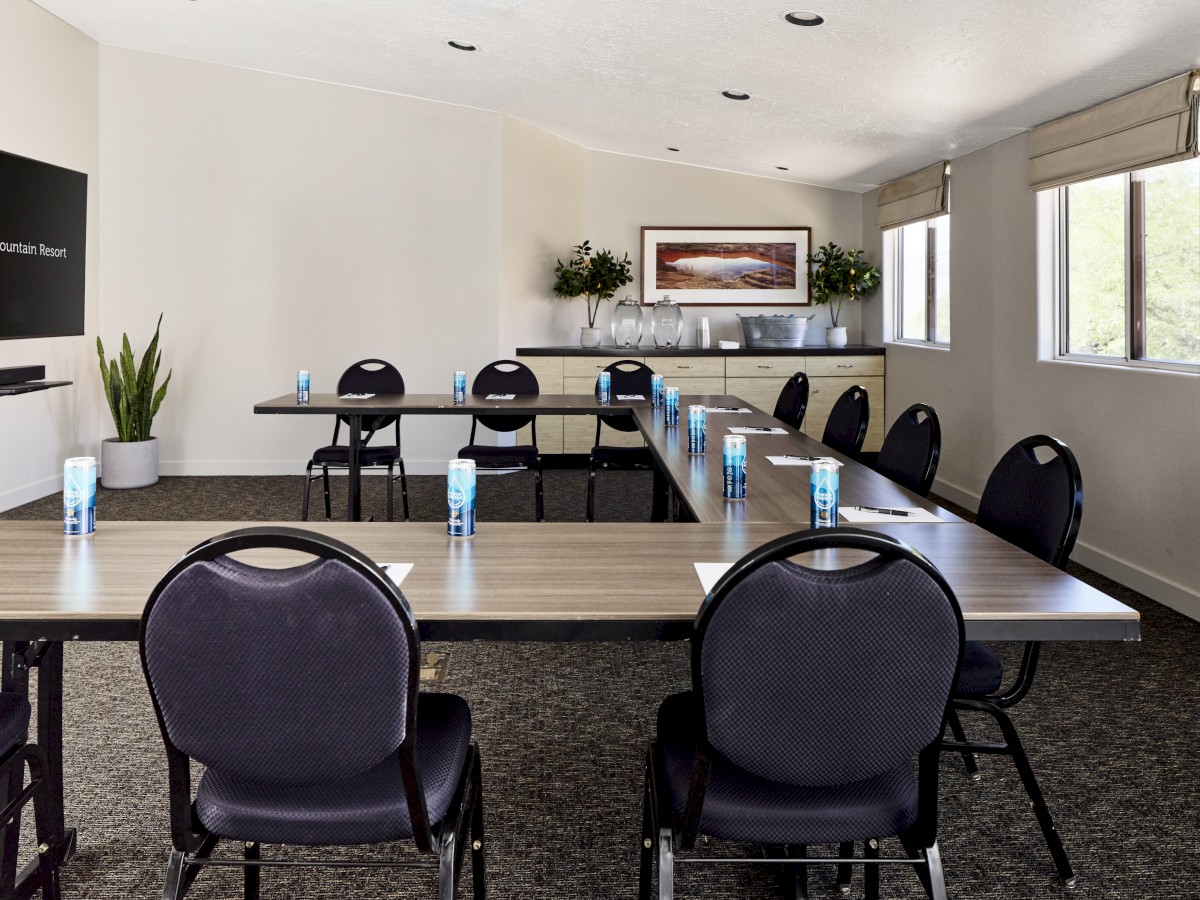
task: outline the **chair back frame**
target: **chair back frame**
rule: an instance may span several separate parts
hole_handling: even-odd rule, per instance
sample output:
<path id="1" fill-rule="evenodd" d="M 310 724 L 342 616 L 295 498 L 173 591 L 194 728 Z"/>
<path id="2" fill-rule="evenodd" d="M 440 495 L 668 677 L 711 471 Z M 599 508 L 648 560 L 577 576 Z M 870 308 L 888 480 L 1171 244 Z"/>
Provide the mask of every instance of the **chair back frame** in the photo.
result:
<path id="1" fill-rule="evenodd" d="M 806 413 L 810 392 L 810 385 L 809 380 L 805 372 L 801 371 L 793 374 L 789 379 L 780 393 L 772 416 L 797 430 L 801 428 Z"/>
<path id="2" fill-rule="evenodd" d="M 482 368 L 472 382 L 471 394 L 505 393 L 539 395 L 539 387 L 536 376 L 528 366 L 515 360 L 501 359 L 490 363 Z M 468 445 L 475 445 L 477 424 L 481 424 L 495 432 L 514 432 L 529 424 L 531 428 L 531 443 L 536 445 L 536 414 L 528 417 L 473 415 Z"/>
<path id="3" fill-rule="evenodd" d="M 876 464 L 881 473 L 899 482 L 920 496 L 927 497 L 932 486 L 940 460 L 941 438 L 940 422 L 935 410 L 927 404 L 915 403 L 902 413 L 893 424 L 884 439 Z M 900 472 L 896 470 L 884 471 L 888 466 L 887 456 L 890 441 L 903 439 L 910 436 L 919 437 L 926 442 L 927 454 L 920 472 Z M 894 477 L 893 472 L 904 475 L 903 481 Z M 926 417 L 923 422 L 918 417 L 923 413 Z"/>
<path id="4" fill-rule="evenodd" d="M 420 670 L 419 634 L 413 614 L 398 586 L 374 563 L 354 548 L 333 538 L 313 532 L 284 526 L 259 526 L 235 531 L 214 537 L 192 548 L 165 574 L 152 591 L 142 615 L 139 632 L 139 650 L 143 669 L 166 750 L 168 760 L 170 823 L 173 847 L 176 851 L 205 855 L 215 842 L 215 836 L 208 834 L 194 813 L 191 786 L 190 758 L 174 744 L 169 734 L 148 664 L 146 643 L 148 622 L 159 598 L 176 577 L 196 563 L 211 561 L 238 551 L 259 548 L 273 548 L 296 551 L 324 559 L 336 559 L 372 584 L 390 604 L 408 641 L 408 665 L 406 691 L 405 736 L 397 751 L 415 843 L 418 850 L 428 852 L 438 847 L 438 837 L 431 828 L 425 803 L 425 793 L 416 764 L 416 717 Z M 330 666 L 338 664 L 337 659 L 331 659 Z"/>
<path id="5" fill-rule="evenodd" d="M 869 394 L 862 385 L 854 385 L 840 395 L 830 412 L 822 438 L 822 443 L 840 450 L 849 456 L 856 457 L 861 450 L 869 424 L 870 413 Z M 831 426 L 840 425 L 839 417 L 848 417 L 857 412 L 857 426 L 850 438 L 849 444 L 844 446 L 838 443 L 830 443 L 829 438 L 837 436 L 836 431 L 831 433 Z M 853 424 L 854 418 L 847 421 Z"/>
<path id="6" fill-rule="evenodd" d="M 611 374 L 611 396 L 615 398 L 619 394 L 641 394 L 649 400 L 651 389 L 651 376 L 655 374 L 651 367 L 638 361 L 625 359 L 610 364 L 602 370 Z M 609 416 L 597 415 L 595 445 L 601 445 L 601 426 L 604 425 L 624 433 L 631 433 L 639 430 L 632 416 Z"/>
<path id="7" fill-rule="evenodd" d="M 370 393 L 405 394 L 405 385 L 402 375 L 394 365 L 382 359 L 370 358 L 355 363 L 346 369 L 339 378 L 336 389 L 339 396 L 348 393 Z M 395 428 L 395 446 L 400 447 L 400 415 L 380 415 L 369 421 L 363 421 L 361 442 L 364 447 L 375 434 L 394 424 Z M 347 416 L 339 415 L 335 419 L 335 425 L 331 444 L 337 446 L 341 424 L 351 427 Z M 378 365 L 378 369 L 368 369 L 372 365 Z"/>

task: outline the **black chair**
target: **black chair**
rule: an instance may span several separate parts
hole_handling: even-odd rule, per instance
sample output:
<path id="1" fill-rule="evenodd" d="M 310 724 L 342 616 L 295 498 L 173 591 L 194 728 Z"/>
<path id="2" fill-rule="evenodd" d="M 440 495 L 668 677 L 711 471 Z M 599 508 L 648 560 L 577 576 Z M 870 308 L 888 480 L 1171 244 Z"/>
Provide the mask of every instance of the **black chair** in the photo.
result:
<path id="1" fill-rule="evenodd" d="M 409 521 L 409 502 L 405 469 L 400 447 L 400 415 L 375 417 L 362 423 L 362 445 L 360 451 L 360 468 L 387 468 L 387 521 L 394 521 L 393 486 L 396 479 L 400 480 L 404 521 Z M 341 376 L 337 385 L 337 393 L 404 394 L 406 389 L 402 376 L 392 364 L 378 359 L 366 359 L 352 365 Z M 334 468 L 348 468 L 350 464 L 350 446 L 338 443 L 340 430 L 343 423 L 350 427 L 346 416 L 337 416 L 331 444 L 315 451 L 307 466 L 301 519 L 307 522 L 312 481 L 322 478 L 326 521 L 331 517 L 329 469 Z M 394 425 L 396 442 L 392 445 L 368 446 L 372 436 Z M 317 465 L 321 470 L 319 477 L 312 473 Z M 393 476 L 394 468 L 399 473 Z"/>
<path id="2" fill-rule="evenodd" d="M 0 814 L 0 838 L 7 853 L 15 853 L 19 845 L 20 813 L 32 800 L 37 844 L 37 862 L 26 868 L 32 877 L 22 885 L 29 890 L 40 886 L 44 900 L 56 900 L 60 897 L 59 874 L 59 861 L 73 854 L 73 844 L 69 845 L 62 833 L 55 830 L 49 793 L 48 766 L 44 751 L 39 746 L 26 742 L 31 716 L 31 707 L 24 693 L 26 667 L 14 659 L 14 671 L 21 682 L 21 691 L 0 691 L 0 791 L 4 791 L 5 805 Z M 6 876 L 7 884 L 0 885 L 0 897 L 14 897 L 13 868 Z M 29 784 L 24 786 L 24 774 L 27 765 L 30 777 Z"/>
<path id="3" fill-rule="evenodd" d="M 629 447 L 605 446 L 601 444 L 602 425 L 623 433 L 638 433 L 638 428 L 632 416 L 602 416 L 597 416 L 595 444 L 590 452 L 587 500 L 587 522 L 594 522 L 595 475 L 598 469 L 618 470 L 653 469 L 655 463 L 648 447 Z M 648 400 L 651 396 L 651 378 L 655 372 L 647 365 L 633 360 L 621 360 L 608 366 L 603 370 L 611 375 L 611 396 L 640 394 Z"/>
<path id="4" fill-rule="evenodd" d="M 860 451 L 868 428 L 870 412 L 868 394 L 864 387 L 856 385 L 849 388 L 838 398 L 830 412 L 822 438 L 822 443 L 852 458 L 856 458 Z"/>
<path id="5" fill-rule="evenodd" d="M 541 459 L 536 443 L 536 416 L 476 415 L 472 417 L 469 444 L 459 450 L 459 458 L 475 460 L 477 468 L 506 469 L 525 468 L 534 472 L 536 519 L 544 522 L 544 510 Z M 472 385 L 471 393 L 484 395 L 493 393 L 539 395 L 539 386 L 535 375 L 525 364 L 512 360 L 499 360 L 485 366 L 477 375 Z M 516 431 L 528 424 L 531 429 L 531 444 L 504 447 L 476 444 L 476 428 L 480 424 L 496 432 L 509 433 Z"/>
<path id="6" fill-rule="evenodd" d="M 1018 442 L 996 464 L 985 486 L 975 523 L 1060 569 L 1065 569 L 1077 536 L 1082 514 L 1082 480 L 1079 465 L 1066 444 L 1050 436 L 1035 435 Z M 986 645 L 971 640 L 965 647 L 962 669 L 955 691 L 955 711 L 979 711 L 992 716 L 1002 731 L 1003 743 L 967 741 L 956 712 L 948 720 L 956 740 L 943 742 L 943 749 L 961 752 L 969 775 L 976 780 L 980 779 L 974 753 L 1002 754 L 1012 756 L 1060 876 L 1069 887 L 1075 884 L 1074 873 L 1013 722 L 1005 711 L 1025 697 L 1032 685 L 1040 652 L 1040 642 L 1026 642 L 1015 684 L 1002 691 L 1004 673 L 1001 661 Z M 1037 450 L 1053 455 L 1047 462 L 1038 461 Z"/>
<path id="7" fill-rule="evenodd" d="M 797 430 L 801 428 L 806 411 L 809 398 L 809 381 L 805 372 L 796 372 L 787 382 L 781 391 L 772 416 Z"/>
<path id="8" fill-rule="evenodd" d="M 756 549 L 736 563 L 708 594 L 696 618 L 692 643 L 692 691 L 668 698 L 659 708 L 657 735 L 647 755 L 639 896 L 648 899 L 655 858 L 658 865 L 659 898 L 672 898 L 675 852 L 693 850 L 698 835 L 779 848 L 776 858 L 761 861 L 782 865 L 796 897 L 806 896 L 806 865 L 835 862 L 841 883 L 849 884 L 849 865 L 865 864 L 867 897 L 878 897 L 879 837 L 898 836 L 930 897 L 946 897 L 936 832 L 939 745 L 961 656 L 963 623 L 956 597 L 938 571 L 922 556 L 893 537 L 846 528 L 790 534 Z M 786 561 L 795 555 L 833 547 L 869 551 L 875 558 L 852 568 L 828 572 Z M 837 858 L 808 857 L 810 844 L 841 844 Z M 865 841 L 864 856 L 852 859 L 854 841 Z"/>
<path id="9" fill-rule="evenodd" d="M 939 420 L 933 407 L 918 403 L 911 406 L 900 415 L 888 431 L 873 464 L 876 471 L 922 497 L 928 497 L 939 463 L 941 436 Z"/>
<path id="10" fill-rule="evenodd" d="M 416 623 L 404 596 L 380 568 L 345 544 L 314 533 L 286 527 L 257 527 L 224 534 L 192 548 L 160 581 L 151 594 L 141 620 L 140 647 L 143 668 L 165 744 L 169 772 L 171 849 L 163 898 L 182 898 L 205 866 L 244 866 L 244 896 L 257 898 L 262 868 L 297 864 L 296 858 L 262 859 L 261 844 L 358 845 L 412 839 L 421 856 L 415 861 L 356 861 L 325 855 L 305 858 L 303 865 L 420 867 L 437 871 L 440 898 L 452 898 L 470 836 L 475 900 L 484 898 L 483 822 L 480 755 L 471 738 L 471 714 L 465 701 L 452 694 L 418 692 L 420 649 Z M 317 557 L 288 569 L 257 568 L 230 558 L 228 554 L 254 548 L 280 548 Z M 211 855 L 221 839 L 238 842 L 243 858 Z M 206 767 L 193 797 L 190 772 L 193 759 Z"/>

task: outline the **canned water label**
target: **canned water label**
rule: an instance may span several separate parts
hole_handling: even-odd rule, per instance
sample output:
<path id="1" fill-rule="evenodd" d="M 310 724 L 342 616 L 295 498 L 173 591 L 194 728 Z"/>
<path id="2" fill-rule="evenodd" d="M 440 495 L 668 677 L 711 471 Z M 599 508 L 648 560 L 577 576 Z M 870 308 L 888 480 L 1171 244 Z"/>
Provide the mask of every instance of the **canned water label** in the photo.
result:
<path id="1" fill-rule="evenodd" d="M 449 461 L 447 485 L 448 517 L 448 534 L 453 537 L 469 537 L 475 535 L 476 511 L 476 478 L 475 461 L 457 459 Z"/>
<path id="2" fill-rule="evenodd" d="M 664 405 L 664 377 L 658 373 L 651 376 L 651 399 L 653 408 L 658 408 Z"/>
<path id="3" fill-rule="evenodd" d="M 706 447 L 706 408 L 702 405 L 689 405 L 688 410 L 688 453 L 693 454 L 704 454 Z"/>
<path id="4" fill-rule="evenodd" d="M 63 514 L 65 535 L 84 535 L 93 533 L 95 529 L 96 477 L 96 460 L 90 457 L 66 459 L 64 465 Z"/>
<path id="5" fill-rule="evenodd" d="M 812 463 L 810 481 L 811 505 L 811 528 L 824 528 L 835 527 L 838 522 L 839 480 L 839 467 L 835 464 L 820 461 Z"/>
<path id="6" fill-rule="evenodd" d="M 723 439 L 723 463 L 724 467 L 723 492 L 724 497 L 728 499 L 744 499 L 746 495 L 746 464 L 747 448 L 745 436 L 740 435 L 726 435 Z"/>
<path id="7" fill-rule="evenodd" d="M 310 397 L 310 374 L 308 370 L 299 370 L 297 374 L 297 393 L 296 398 L 298 404 L 305 404 L 309 403 Z"/>
<path id="8" fill-rule="evenodd" d="M 664 390 L 664 398 L 666 413 L 666 424 L 669 426 L 677 426 L 679 419 L 679 391 L 678 387 L 666 387 Z"/>
<path id="9" fill-rule="evenodd" d="M 453 398 L 455 403 L 465 403 L 466 391 L 466 371 L 456 370 L 453 376 Z"/>
<path id="10" fill-rule="evenodd" d="M 598 400 L 601 404 L 606 404 L 611 402 L 611 373 L 605 371 L 598 374 L 596 393 Z"/>

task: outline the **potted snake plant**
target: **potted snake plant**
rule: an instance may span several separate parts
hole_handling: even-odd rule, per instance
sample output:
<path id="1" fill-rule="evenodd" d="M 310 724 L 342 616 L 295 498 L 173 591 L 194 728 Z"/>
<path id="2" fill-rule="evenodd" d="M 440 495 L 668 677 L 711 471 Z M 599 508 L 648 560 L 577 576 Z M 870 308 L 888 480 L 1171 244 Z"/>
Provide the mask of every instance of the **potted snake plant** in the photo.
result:
<path id="1" fill-rule="evenodd" d="M 105 394 L 117 432 L 116 437 L 106 438 L 101 445 L 101 483 L 105 488 L 116 489 L 144 487 L 156 483 L 159 476 L 159 443 L 151 434 L 152 422 L 166 394 L 172 372 L 156 387 L 162 354 L 158 346 L 161 313 L 154 335 L 138 366 L 134 366 L 134 356 L 127 333 L 123 335 L 120 355 L 107 361 L 102 340 L 97 336 L 97 350 Z"/>

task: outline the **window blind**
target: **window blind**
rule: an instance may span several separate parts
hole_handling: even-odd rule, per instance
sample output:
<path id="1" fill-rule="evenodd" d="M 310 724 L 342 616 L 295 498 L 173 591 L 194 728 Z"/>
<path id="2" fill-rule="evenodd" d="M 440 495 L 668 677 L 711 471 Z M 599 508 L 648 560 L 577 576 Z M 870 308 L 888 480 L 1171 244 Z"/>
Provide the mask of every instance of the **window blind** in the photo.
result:
<path id="1" fill-rule="evenodd" d="M 879 191 L 877 203 L 877 224 L 880 229 L 887 229 L 937 216 L 946 212 L 948 207 L 949 165 L 944 161 L 885 185 Z"/>
<path id="2" fill-rule="evenodd" d="M 1200 100 L 1200 71 L 1192 71 L 1130 94 L 1034 128 L 1030 136 L 1030 181 L 1032 190 L 1043 190 L 1093 178 L 1165 164 L 1197 155 L 1197 107 Z"/>

